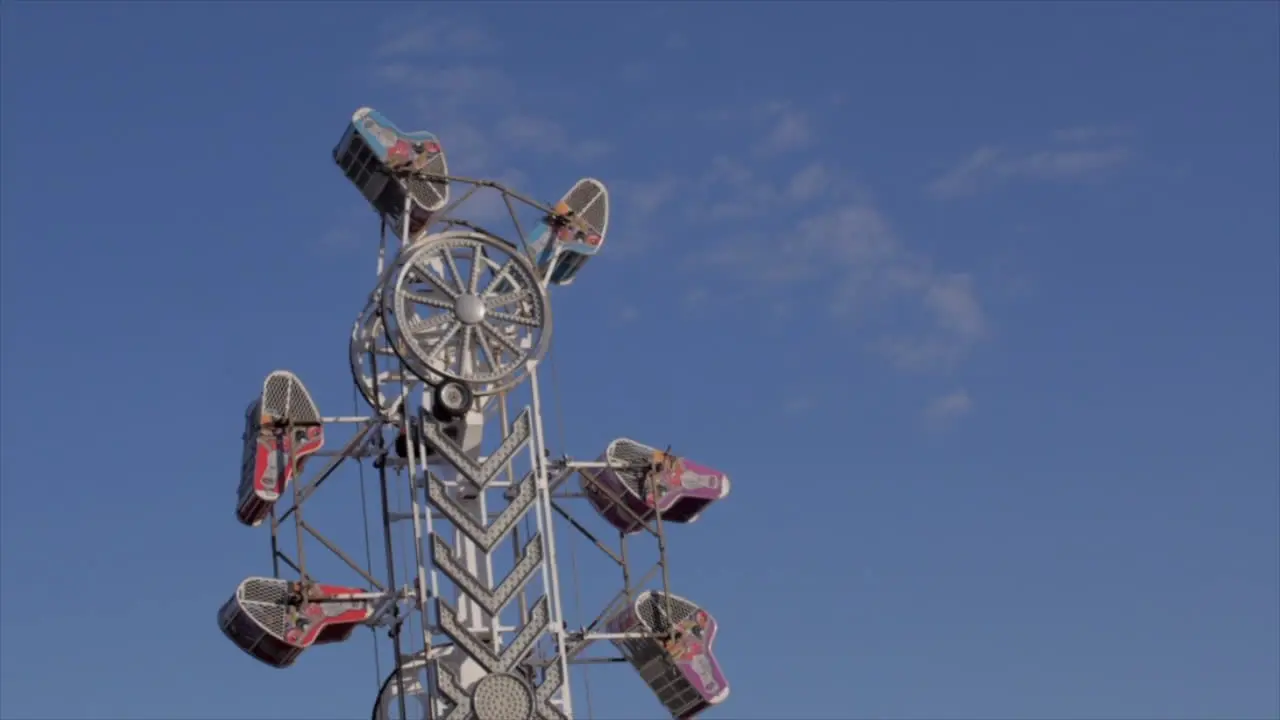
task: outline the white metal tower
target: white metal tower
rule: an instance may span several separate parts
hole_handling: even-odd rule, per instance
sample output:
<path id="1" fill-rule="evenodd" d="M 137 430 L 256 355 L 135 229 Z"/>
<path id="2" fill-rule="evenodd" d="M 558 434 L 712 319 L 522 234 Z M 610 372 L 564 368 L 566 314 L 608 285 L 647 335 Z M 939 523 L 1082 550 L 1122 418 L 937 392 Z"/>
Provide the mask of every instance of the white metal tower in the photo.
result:
<path id="1" fill-rule="evenodd" d="M 334 153 L 335 161 L 379 214 L 382 231 L 374 286 L 352 330 L 349 361 L 355 386 L 372 412 L 365 416 L 323 417 L 301 380 L 287 371 L 274 371 L 248 409 L 237 515 L 249 527 L 270 520 L 273 576 L 245 579 L 219 613 L 219 626 L 239 647 L 270 666 L 289 667 L 307 647 L 343 641 L 360 625 L 386 630 L 392 638 L 394 667 L 382 683 L 372 709 L 374 720 L 415 717 L 456 720 L 518 720 L 574 718 L 570 664 L 597 661 L 584 653 L 597 641 L 608 641 L 633 666 L 674 717 L 691 717 L 728 696 L 728 685 L 712 651 L 717 624 L 705 610 L 670 592 L 665 524 L 691 522 L 730 490 L 726 474 L 622 437 L 591 462 L 551 456 L 547 448 L 539 373 L 553 335 L 549 286 L 567 286 L 603 246 L 609 223 L 608 192 L 600 181 L 584 177 L 554 207 L 538 203 L 496 182 L 449 175 L 444 148 L 431 132 L 403 133 L 375 110 L 357 110 Z M 360 564 L 303 517 L 306 503 L 345 460 L 371 464 L 378 474 L 386 576 Z M 620 567 L 622 588 L 594 619 L 571 630 L 565 617 L 556 536 L 557 525 L 583 535 Z M 322 585 L 309 574 L 305 547 L 317 543 L 358 575 L 363 586 Z M 642 576 L 631 567 L 627 542 L 638 536 L 656 540 L 658 562 Z M 504 210 L 503 233 L 463 218 L 459 210 L 483 204 Z M 354 435 L 337 451 L 322 449 L 337 425 L 354 426 Z M 567 505 L 585 500 L 599 532 Z M 283 550 L 283 531 L 292 520 L 295 554 Z M 305 472 L 323 457 L 331 458 L 304 483 Z M 398 511 L 392 498 L 409 498 Z"/>

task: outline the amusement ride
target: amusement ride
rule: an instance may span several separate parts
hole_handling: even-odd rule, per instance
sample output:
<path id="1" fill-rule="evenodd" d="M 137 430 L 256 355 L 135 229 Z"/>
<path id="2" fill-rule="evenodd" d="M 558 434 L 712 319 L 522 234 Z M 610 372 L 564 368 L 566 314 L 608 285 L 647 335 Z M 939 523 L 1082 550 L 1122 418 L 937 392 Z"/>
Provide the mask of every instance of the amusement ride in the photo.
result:
<path id="1" fill-rule="evenodd" d="M 371 720 L 572 720 L 575 716 L 569 669 L 582 662 L 615 662 L 631 665 L 673 718 L 692 718 L 729 697 L 729 684 L 712 650 L 719 626 L 707 610 L 670 590 L 668 530 L 692 522 L 731 490 L 727 474 L 633 439 L 617 438 L 589 461 L 552 456 L 546 445 L 539 375 L 553 336 L 550 287 L 567 287 L 604 245 L 609 219 L 609 192 L 599 180 L 582 178 L 554 205 L 541 204 L 495 181 L 451 176 L 442 144 L 431 132 L 403 132 L 374 109 L 357 110 L 332 154 L 338 167 L 380 216 L 377 279 L 350 332 L 349 361 L 354 387 L 369 412 L 347 416 L 323 416 L 301 379 L 285 369 L 271 372 L 246 410 L 236 514 L 242 526 L 270 528 L 272 575 L 244 578 L 218 613 L 219 628 L 243 652 L 273 668 L 290 668 L 309 647 L 344 642 L 362 625 L 390 638 L 394 661 L 372 704 Z M 363 566 L 309 521 L 308 503 L 344 463 L 359 463 L 362 493 L 366 467 L 376 473 L 385 561 L 375 570 L 370 552 Z M 555 534 L 558 526 L 583 536 L 619 571 L 619 589 L 590 622 L 569 628 Z M 483 196 L 499 200 L 511 227 L 500 234 L 461 215 Z M 313 576 L 317 545 L 360 578 L 333 585 Z M 657 545 L 653 566 L 637 567 L 637 542 Z M 605 659 L 586 654 L 595 645 L 613 654 Z"/>

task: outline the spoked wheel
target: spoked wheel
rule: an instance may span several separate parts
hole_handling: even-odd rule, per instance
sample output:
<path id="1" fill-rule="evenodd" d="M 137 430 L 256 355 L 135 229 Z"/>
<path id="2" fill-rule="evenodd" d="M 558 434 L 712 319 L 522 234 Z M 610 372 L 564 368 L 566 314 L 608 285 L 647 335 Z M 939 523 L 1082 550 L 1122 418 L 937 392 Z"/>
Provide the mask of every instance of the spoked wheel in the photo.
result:
<path id="1" fill-rule="evenodd" d="M 355 384 L 371 408 L 385 415 L 395 415 L 402 398 L 402 390 L 406 395 L 422 381 L 415 373 L 402 373 L 399 355 L 393 349 L 382 322 L 380 312 L 380 293 L 369 300 L 353 327 L 349 350 L 351 371 Z M 375 367 L 377 376 L 375 381 L 374 374 Z"/>
<path id="2" fill-rule="evenodd" d="M 398 674 L 401 681 L 397 682 L 397 674 L 395 670 L 390 673 L 380 688 L 372 713 L 371 720 L 426 720 L 431 717 L 429 710 L 430 697 L 427 690 L 427 659 L 416 657 L 402 665 Z M 404 692 L 403 715 L 400 699 L 401 686 Z"/>
<path id="3" fill-rule="evenodd" d="M 528 362 L 543 357 L 551 339 L 550 303 L 532 264 L 518 250 L 501 240 L 478 232 L 451 231 L 425 237 L 403 252 L 384 283 L 381 306 L 388 341 L 407 366 L 424 381 L 437 386 L 449 379 L 465 384 L 475 396 L 499 393 L 523 381 L 528 373 Z"/>

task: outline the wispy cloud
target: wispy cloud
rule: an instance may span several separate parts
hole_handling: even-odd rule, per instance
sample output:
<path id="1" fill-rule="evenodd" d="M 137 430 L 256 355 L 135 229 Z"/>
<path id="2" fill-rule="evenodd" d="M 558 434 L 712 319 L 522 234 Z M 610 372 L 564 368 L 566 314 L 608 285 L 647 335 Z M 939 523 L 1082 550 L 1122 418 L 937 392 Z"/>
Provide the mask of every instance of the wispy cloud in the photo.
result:
<path id="1" fill-rule="evenodd" d="M 751 108 L 698 115 L 715 127 L 713 137 L 724 137 L 721 127 L 742 128 L 741 136 L 710 146 L 700 173 L 693 157 L 695 171 L 644 178 L 608 178 L 615 215 L 628 221 L 610 230 L 615 250 L 639 248 L 649 236 L 661 240 L 677 232 L 699 232 L 690 268 L 715 268 L 732 292 L 772 293 L 771 307 L 778 309 L 799 290 L 819 297 L 832 332 L 857 333 L 868 347 L 902 370 L 947 369 L 990 333 L 972 275 L 937 268 L 930 258 L 910 248 L 869 195 L 858 187 L 845 170 L 821 157 L 816 109 L 776 100 Z M 496 60 L 504 52 L 482 31 L 471 27 L 446 40 L 426 31 L 402 31 L 390 36 L 372 57 L 374 78 L 408 92 L 444 143 L 455 172 L 493 177 L 512 174 L 522 155 L 585 163 L 610 151 L 603 139 L 573 135 L 573 115 L 555 115 L 558 105 L 532 102 L 542 89 L 513 81 Z M 705 307 L 726 293 L 722 286 L 711 289 L 692 287 L 681 300 L 691 310 Z M 1045 161 L 1008 164 L 1015 156 L 1001 155 L 984 162 L 1031 168 Z M 684 41 L 675 33 L 659 41 L 672 50 Z M 618 321 L 635 319 L 635 308 L 619 309 Z M 637 79 L 652 69 L 637 63 L 630 68 Z M 1004 174 L 1046 170 L 1006 170 Z"/>
<path id="2" fill-rule="evenodd" d="M 972 278 L 968 274 L 953 273 L 949 274 L 930 274 L 919 280 L 916 296 L 928 321 L 907 332 L 888 334 L 876 346 L 897 369 L 908 371 L 950 370 L 963 360 L 973 346 L 988 335 L 987 321 L 973 288 Z"/>
<path id="3" fill-rule="evenodd" d="M 780 175 L 768 168 L 730 154 L 714 155 L 687 195 L 693 198 L 694 218 L 728 239 L 711 245 L 694 260 L 696 266 L 710 267 L 754 293 L 768 293 L 775 305 L 798 289 L 823 293 L 829 321 L 836 327 L 862 328 L 872 333 L 867 344 L 899 369 L 914 371 L 950 369 L 990 332 L 971 274 L 938 270 L 930 258 L 908 247 L 870 197 L 849 179 L 814 157 L 799 164 L 791 173 Z M 764 223 L 779 229 L 766 233 Z"/>
<path id="4" fill-rule="evenodd" d="M 434 15 L 429 22 L 401 22 L 384 27 L 383 40 L 375 49 L 375 56 L 390 57 L 407 55 L 434 56 L 450 55 L 475 56 L 491 54 L 501 46 L 484 28 L 453 21 L 446 17 Z"/>
<path id="5" fill-rule="evenodd" d="M 769 155 L 802 149 L 809 145 L 813 138 L 813 130 L 809 116 L 805 113 L 784 105 L 775 105 L 767 108 L 765 112 L 771 121 L 770 128 L 763 140 L 757 147 L 759 153 Z"/>
<path id="6" fill-rule="evenodd" d="M 821 162 L 816 161 L 796 172 L 791 178 L 787 187 L 787 195 L 792 201 L 803 202 L 815 199 L 827 189 L 830 179 L 829 173 Z"/>
<path id="7" fill-rule="evenodd" d="M 744 219 L 768 213 L 778 204 L 779 194 L 771 179 L 759 176 L 749 163 L 727 154 L 713 157 L 707 170 L 699 177 L 694 192 L 703 196 L 706 200 L 700 204 L 698 214 L 709 220 Z"/>
<path id="8" fill-rule="evenodd" d="M 942 423 L 954 421 L 966 415 L 971 412 L 973 403 L 969 393 L 964 389 L 959 389 L 936 398 L 925 407 L 923 414 L 926 419 L 935 423 Z"/>
<path id="9" fill-rule="evenodd" d="M 373 74 L 376 81 L 397 87 L 408 92 L 423 94 L 431 107 L 445 106 L 450 109 L 494 102 L 495 98 L 512 88 L 510 81 L 501 70 L 477 65 L 455 65 L 424 69 L 417 63 L 400 60 L 392 60 L 375 65 Z"/>
<path id="10" fill-rule="evenodd" d="M 611 147 L 607 142 L 598 139 L 572 140 L 562 125 L 551 119 L 523 114 L 512 114 L 500 120 L 496 128 L 499 138 L 512 148 L 520 148 L 535 153 L 567 156 L 582 162 L 589 162 L 610 153 Z"/>
<path id="11" fill-rule="evenodd" d="M 579 165 L 592 162 L 609 153 L 612 147 L 601 138 L 578 136 L 566 125 L 573 117 L 530 113 L 526 108 L 540 105 L 530 101 L 546 90 L 525 82 L 515 83 L 505 71 L 500 61 L 504 48 L 485 29 L 433 14 L 430 20 L 402 22 L 387 32 L 370 57 L 372 79 L 408 98 L 414 112 L 427 119 L 428 127 L 440 137 L 450 159 L 451 169 L 460 174 L 492 175 L 507 172 L 513 157 L 524 154 L 549 157 Z M 567 106 L 541 103 L 542 107 L 559 108 Z"/>
<path id="12" fill-rule="evenodd" d="M 514 242 L 518 242 L 518 235 L 510 219 L 510 212 L 501 194 L 494 192 L 478 192 L 465 202 L 465 216 L 471 221 Z M 517 169 L 508 168 L 488 178 L 506 186 L 519 189 L 525 187 L 529 176 Z M 527 234 L 532 228 L 532 224 L 525 221 L 529 219 L 528 208 L 514 205 L 518 217 L 523 213 L 521 228 Z"/>
<path id="13" fill-rule="evenodd" d="M 1054 132 L 1054 144 L 1044 148 L 1026 151 L 1016 151 L 1000 146 L 981 146 L 957 165 L 928 184 L 927 191 L 935 197 L 945 199 L 974 194 L 1015 180 L 1036 181 L 1069 181 L 1091 178 L 1128 161 L 1133 154 L 1127 146 L 1114 143 L 1123 134 L 1114 128 L 1080 127 Z M 1106 145 L 1105 140 L 1114 141 Z"/>
<path id="14" fill-rule="evenodd" d="M 628 255 L 644 252 L 668 233 L 671 212 L 676 208 L 681 194 L 689 185 L 686 179 L 676 176 L 660 176 L 652 178 L 638 180 L 625 178 L 608 181 L 611 215 L 616 218 L 625 218 L 625 222 L 612 224 L 609 233 L 609 251 L 611 255 Z"/>

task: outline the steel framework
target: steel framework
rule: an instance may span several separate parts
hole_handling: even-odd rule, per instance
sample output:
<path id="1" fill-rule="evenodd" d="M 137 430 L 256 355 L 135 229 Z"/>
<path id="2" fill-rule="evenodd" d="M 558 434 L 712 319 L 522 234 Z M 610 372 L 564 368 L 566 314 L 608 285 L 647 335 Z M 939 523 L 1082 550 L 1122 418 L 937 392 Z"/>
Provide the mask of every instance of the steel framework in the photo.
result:
<path id="1" fill-rule="evenodd" d="M 552 455 L 547 447 L 540 376 L 552 332 L 549 285 L 569 283 L 556 266 L 573 263 L 573 274 L 603 244 L 608 200 L 597 180 L 605 218 L 578 256 L 556 245 L 563 229 L 574 225 L 573 191 L 555 206 L 539 203 L 497 182 L 448 174 L 443 149 L 430 133 L 402 133 L 374 111 L 360 110 L 335 152 L 335 161 L 378 211 L 381 231 L 374 286 L 352 330 L 349 359 L 355 388 L 371 412 L 321 417 L 301 381 L 283 370 L 272 374 L 247 414 L 239 514 L 246 525 L 269 519 L 272 577 L 245 580 L 218 617 L 225 634 L 256 658 L 283 668 L 310 646 L 343 640 L 361 624 L 390 635 L 393 664 L 373 703 L 373 720 L 413 717 L 486 720 L 574 718 L 570 666 L 624 661 L 636 668 L 674 717 L 690 717 L 727 697 L 728 686 L 711 651 L 716 624 L 704 610 L 672 593 L 666 525 L 691 521 L 711 502 L 728 494 L 728 476 L 656 449 L 620 438 L 594 461 Z M 363 504 L 366 467 L 376 471 L 383 563 L 375 571 L 366 511 L 364 565 L 318 528 L 308 508 L 322 486 L 352 463 L 358 464 Z M 556 527 L 582 536 L 618 569 L 622 586 L 598 612 L 571 630 L 566 621 Z M 359 577 L 364 587 L 322 585 L 313 574 L 316 545 Z M 634 568 L 633 548 L 640 537 L 657 546 L 654 563 Z M 459 214 L 490 199 L 488 228 Z M 407 137 L 411 166 L 396 166 L 396 146 Z M 321 450 L 327 436 L 353 430 L 337 449 Z M 601 640 L 618 651 L 605 657 L 585 652 Z M 529 216 L 542 222 L 529 230 Z"/>

